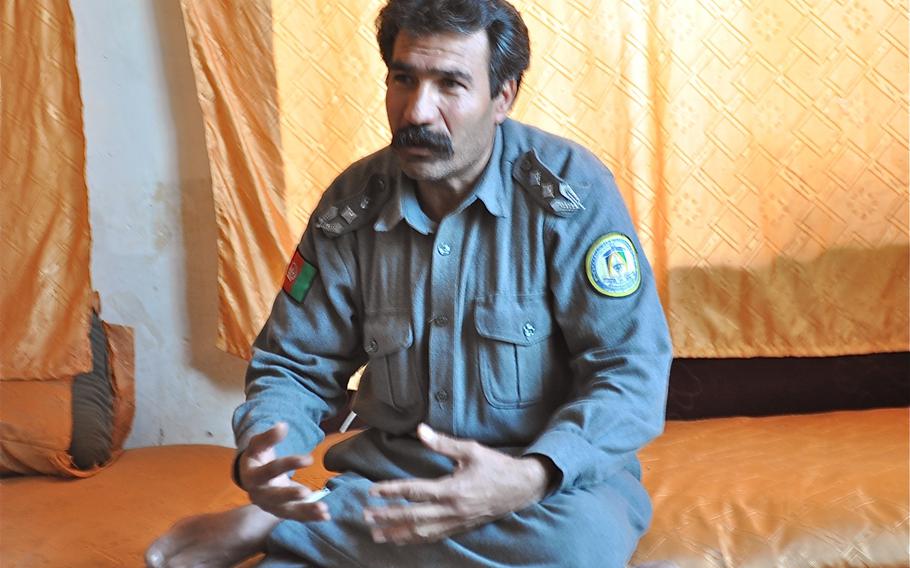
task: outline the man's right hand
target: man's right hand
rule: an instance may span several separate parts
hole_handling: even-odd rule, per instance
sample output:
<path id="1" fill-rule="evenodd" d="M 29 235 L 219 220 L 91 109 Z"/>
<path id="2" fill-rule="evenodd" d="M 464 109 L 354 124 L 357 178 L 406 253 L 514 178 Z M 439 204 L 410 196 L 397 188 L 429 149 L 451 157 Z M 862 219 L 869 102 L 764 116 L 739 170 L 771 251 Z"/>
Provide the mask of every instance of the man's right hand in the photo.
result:
<path id="1" fill-rule="evenodd" d="M 287 474 L 299 468 L 311 465 L 314 461 L 310 456 L 294 455 L 276 459 L 275 446 L 286 437 L 288 430 L 287 423 L 278 423 L 270 429 L 253 437 L 239 457 L 238 470 L 241 486 L 247 491 L 253 504 L 277 517 L 305 522 L 330 520 L 328 506 L 321 502 L 307 503 L 306 498 L 313 493 L 309 488 L 292 480 Z"/>

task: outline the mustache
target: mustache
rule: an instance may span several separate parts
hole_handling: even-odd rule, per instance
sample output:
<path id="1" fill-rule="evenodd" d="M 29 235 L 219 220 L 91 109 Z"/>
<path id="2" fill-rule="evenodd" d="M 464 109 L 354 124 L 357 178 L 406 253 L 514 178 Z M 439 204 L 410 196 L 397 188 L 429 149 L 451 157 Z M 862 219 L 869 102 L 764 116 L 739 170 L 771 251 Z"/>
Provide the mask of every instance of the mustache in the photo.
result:
<path id="1" fill-rule="evenodd" d="M 430 130 L 427 126 L 404 126 L 396 131 L 393 135 L 391 145 L 396 148 L 409 147 L 417 147 L 427 149 L 443 157 L 451 157 L 454 153 L 452 142 L 448 135 Z"/>

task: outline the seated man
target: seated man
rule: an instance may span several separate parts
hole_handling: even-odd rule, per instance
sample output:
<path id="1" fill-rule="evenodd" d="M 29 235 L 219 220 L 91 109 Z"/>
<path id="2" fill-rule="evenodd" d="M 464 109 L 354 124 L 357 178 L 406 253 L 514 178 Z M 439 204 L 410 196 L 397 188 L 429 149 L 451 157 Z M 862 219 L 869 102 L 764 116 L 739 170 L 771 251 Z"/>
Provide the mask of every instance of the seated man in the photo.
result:
<path id="1" fill-rule="evenodd" d="M 262 549 L 268 553 L 262 566 L 625 566 L 652 515 L 635 453 L 662 430 L 671 347 L 653 276 L 610 172 L 586 150 L 566 140 L 508 119 L 530 56 L 528 32 L 518 12 L 504 0 L 391 0 L 378 16 L 378 43 L 388 69 L 386 102 L 392 145 L 350 166 L 326 191 L 291 261 L 284 286 L 256 343 L 247 378 L 246 401 L 235 413 L 237 483 L 249 493 L 253 506 L 185 521 L 154 543 L 147 555 L 149 566 L 228 566 Z M 321 499 L 287 477 L 323 438 L 319 423 L 344 405 L 347 377 L 368 361 L 354 407 L 369 429 L 335 446 L 326 456 L 326 467 L 340 472 Z"/>

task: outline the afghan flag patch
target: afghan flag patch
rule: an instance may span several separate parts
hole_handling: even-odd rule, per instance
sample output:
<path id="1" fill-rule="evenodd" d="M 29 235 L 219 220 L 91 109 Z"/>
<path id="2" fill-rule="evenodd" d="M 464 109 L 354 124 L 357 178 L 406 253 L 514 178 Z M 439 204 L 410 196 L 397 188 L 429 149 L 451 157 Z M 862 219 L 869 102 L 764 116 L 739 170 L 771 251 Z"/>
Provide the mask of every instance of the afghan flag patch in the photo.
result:
<path id="1" fill-rule="evenodd" d="M 286 272 L 283 286 L 283 290 L 295 300 L 299 303 L 303 301 L 311 287 L 317 273 L 316 267 L 303 258 L 299 251 L 295 249 L 294 254 L 290 262 Z"/>

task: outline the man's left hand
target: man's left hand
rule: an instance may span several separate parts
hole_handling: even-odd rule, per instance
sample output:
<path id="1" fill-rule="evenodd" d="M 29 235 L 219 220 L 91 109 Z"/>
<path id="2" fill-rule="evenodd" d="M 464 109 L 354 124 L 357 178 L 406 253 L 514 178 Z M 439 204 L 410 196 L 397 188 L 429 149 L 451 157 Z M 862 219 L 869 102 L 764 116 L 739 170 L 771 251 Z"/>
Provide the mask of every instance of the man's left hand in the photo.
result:
<path id="1" fill-rule="evenodd" d="M 537 502 L 544 497 L 556 467 L 547 458 L 536 456 L 516 458 L 492 449 L 472 440 L 461 440 L 437 433 L 425 424 L 418 426 L 418 436 L 428 448 L 454 460 L 457 466 L 452 474 L 438 479 L 420 479 L 400 480 L 376 483 L 371 489 L 372 496 L 392 499 L 404 498 L 409 504 L 364 508 L 364 517 L 376 542 L 391 542 L 398 544 L 434 542 L 484 523 L 492 521 Z"/>

